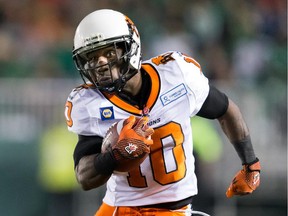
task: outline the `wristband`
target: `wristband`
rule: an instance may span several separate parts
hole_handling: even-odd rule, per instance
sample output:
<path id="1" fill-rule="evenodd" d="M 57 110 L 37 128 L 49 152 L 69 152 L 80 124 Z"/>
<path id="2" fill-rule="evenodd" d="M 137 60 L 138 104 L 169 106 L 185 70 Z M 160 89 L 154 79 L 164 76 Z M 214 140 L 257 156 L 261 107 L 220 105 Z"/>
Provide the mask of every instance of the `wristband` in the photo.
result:
<path id="1" fill-rule="evenodd" d="M 242 162 L 242 165 L 250 164 L 256 160 L 256 158 L 252 144 L 250 136 L 248 136 L 243 139 L 243 140 L 232 142 L 232 144 L 234 147 L 236 151 Z"/>
<path id="2" fill-rule="evenodd" d="M 247 168 L 249 172 L 258 171 L 260 172 L 260 168 L 261 170 L 260 165 L 261 164 L 255 164 L 260 161 L 259 160 L 256 156 L 256 159 L 253 161 L 245 165 L 247 165 Z"/>
<path id="3" fill-rule="evenodd" d="M 101 153 L 97 154 L 94 159 L 94 166 L 96 170 L 97 173 L 105 175 L 111 175 L 114 170 L 116 166 L 116 161 L 111 151 L 107 151 L 109 152 Z"/>

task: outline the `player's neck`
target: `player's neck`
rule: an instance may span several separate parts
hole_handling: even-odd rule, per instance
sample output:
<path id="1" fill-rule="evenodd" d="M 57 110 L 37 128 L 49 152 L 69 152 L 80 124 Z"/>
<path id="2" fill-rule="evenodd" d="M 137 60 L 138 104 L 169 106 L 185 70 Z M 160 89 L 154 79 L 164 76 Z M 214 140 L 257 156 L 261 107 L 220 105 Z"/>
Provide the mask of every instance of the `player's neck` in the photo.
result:
<path id="1" fill-rule="evenodd" d="M 151 88 L 151 82 L 150 77 L 146 74 L 145 70 L 140 72 L 136 74 L 140 79 L 140 83 L 138 80 L 137 83 L 134 79 L 134 84 L 139 83 L 137 87 L 140 87 L 136 89 L 135 87 L 134 91 L 135 91 L 133 95 L 127 91 L 124 92 L 124 91 L 118 93 L 118 96 L 124 100 L 132 105 L 138 107 L 136 108 L 142 109 L 144 108 L 148 98 L 150 94 Z"/>
<path id="2" fill-rule="evenodd" d="M 127 82 L 124 88 L 123 89 L 124 92 L 126 92 L 131 95 L 134 96 L 138 94 L 142 86 L 142 80 L 141 73 L 140 71 L 138 72 L 129 80 Z"/>

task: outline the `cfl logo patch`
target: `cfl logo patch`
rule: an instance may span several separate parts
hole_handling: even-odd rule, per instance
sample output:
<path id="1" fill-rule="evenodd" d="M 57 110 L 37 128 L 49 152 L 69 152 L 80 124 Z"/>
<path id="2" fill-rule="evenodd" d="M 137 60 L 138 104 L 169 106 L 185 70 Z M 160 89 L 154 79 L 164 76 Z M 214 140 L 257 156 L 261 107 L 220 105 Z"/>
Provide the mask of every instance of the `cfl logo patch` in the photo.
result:
<path id="1" fill-rule="evenodd" d="M 132 154 L 135 150 L 136 151 L 138 147 L 135 145 L 131 143 L 129 143 L 125 148 L 125 150 L 128 154 Z"/>

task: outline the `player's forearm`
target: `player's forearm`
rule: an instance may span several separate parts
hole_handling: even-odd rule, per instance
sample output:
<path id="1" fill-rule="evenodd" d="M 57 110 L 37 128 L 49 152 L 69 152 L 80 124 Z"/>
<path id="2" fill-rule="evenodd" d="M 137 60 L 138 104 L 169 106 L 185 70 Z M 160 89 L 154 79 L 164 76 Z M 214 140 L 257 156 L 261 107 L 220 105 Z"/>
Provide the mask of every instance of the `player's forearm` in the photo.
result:
<path id="1" fill-rule="evenodd" d="M 255 161 L 256 159 L 250 137 L 248 128 L 237 105 L 232 101 L 229 98 L 229 104 L 228 108 L 226 112 L 222 117 L 218 118 L 219 121 L 222 128 L 222 129 L 230 141 L 233 145 L 235 149 L 243 164 L 247 164 Z"/>
<path id="2" fill-rule="evenodd" d="M 249 131 L 247 126 L 238 107 L 234 102 L 229 99 L 229 103 L 228 108 L 225 114 L 219 118 L 218 119 L 222 128 L 222 129 L 230 141 L 231 142 L 233 142 L 241 140 L 248 136 L 249 136 Z"/>
<path id="3" fill-rule="evenodd" d="M 95 154 L 93 155 L 86 156 L 82 158 L 81 159 L 75 169 L 77 179 L 80 185 L 82 186 L 83 190 L 88 190 L 99 187 L 107 182 L 111 175 L 112 174 L 108 175 L 100 174 L 96 171 L 95 167 L 94 162 L 96 156 Z"/>

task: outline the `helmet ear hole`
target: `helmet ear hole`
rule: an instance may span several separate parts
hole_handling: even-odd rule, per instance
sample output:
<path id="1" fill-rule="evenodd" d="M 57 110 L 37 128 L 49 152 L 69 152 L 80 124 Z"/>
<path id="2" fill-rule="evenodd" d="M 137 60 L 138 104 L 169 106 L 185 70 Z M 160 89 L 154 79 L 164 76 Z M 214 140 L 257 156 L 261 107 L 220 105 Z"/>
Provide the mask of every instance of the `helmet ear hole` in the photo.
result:
<path id="1" fill-rule="evenodd" d="M 129 56 L 127 54 L 129 53 L 130 47 L 128 43 L 129 42 L 120 42 L 122 43 L 117 43 L 116 45 L 117 47 L 122 49 L 123 51 L 123 56 L 120 57 L 121 58 L 123 57 L 124 61 L 127 62 L 128 62 L 128 60 Z"/>
<path id="2" fill-rule="evenodd" d="M 131 48 L 131 55 L 137 55 L 137 51 L 138 45 L 136 43 L 132 43 Z"/>

